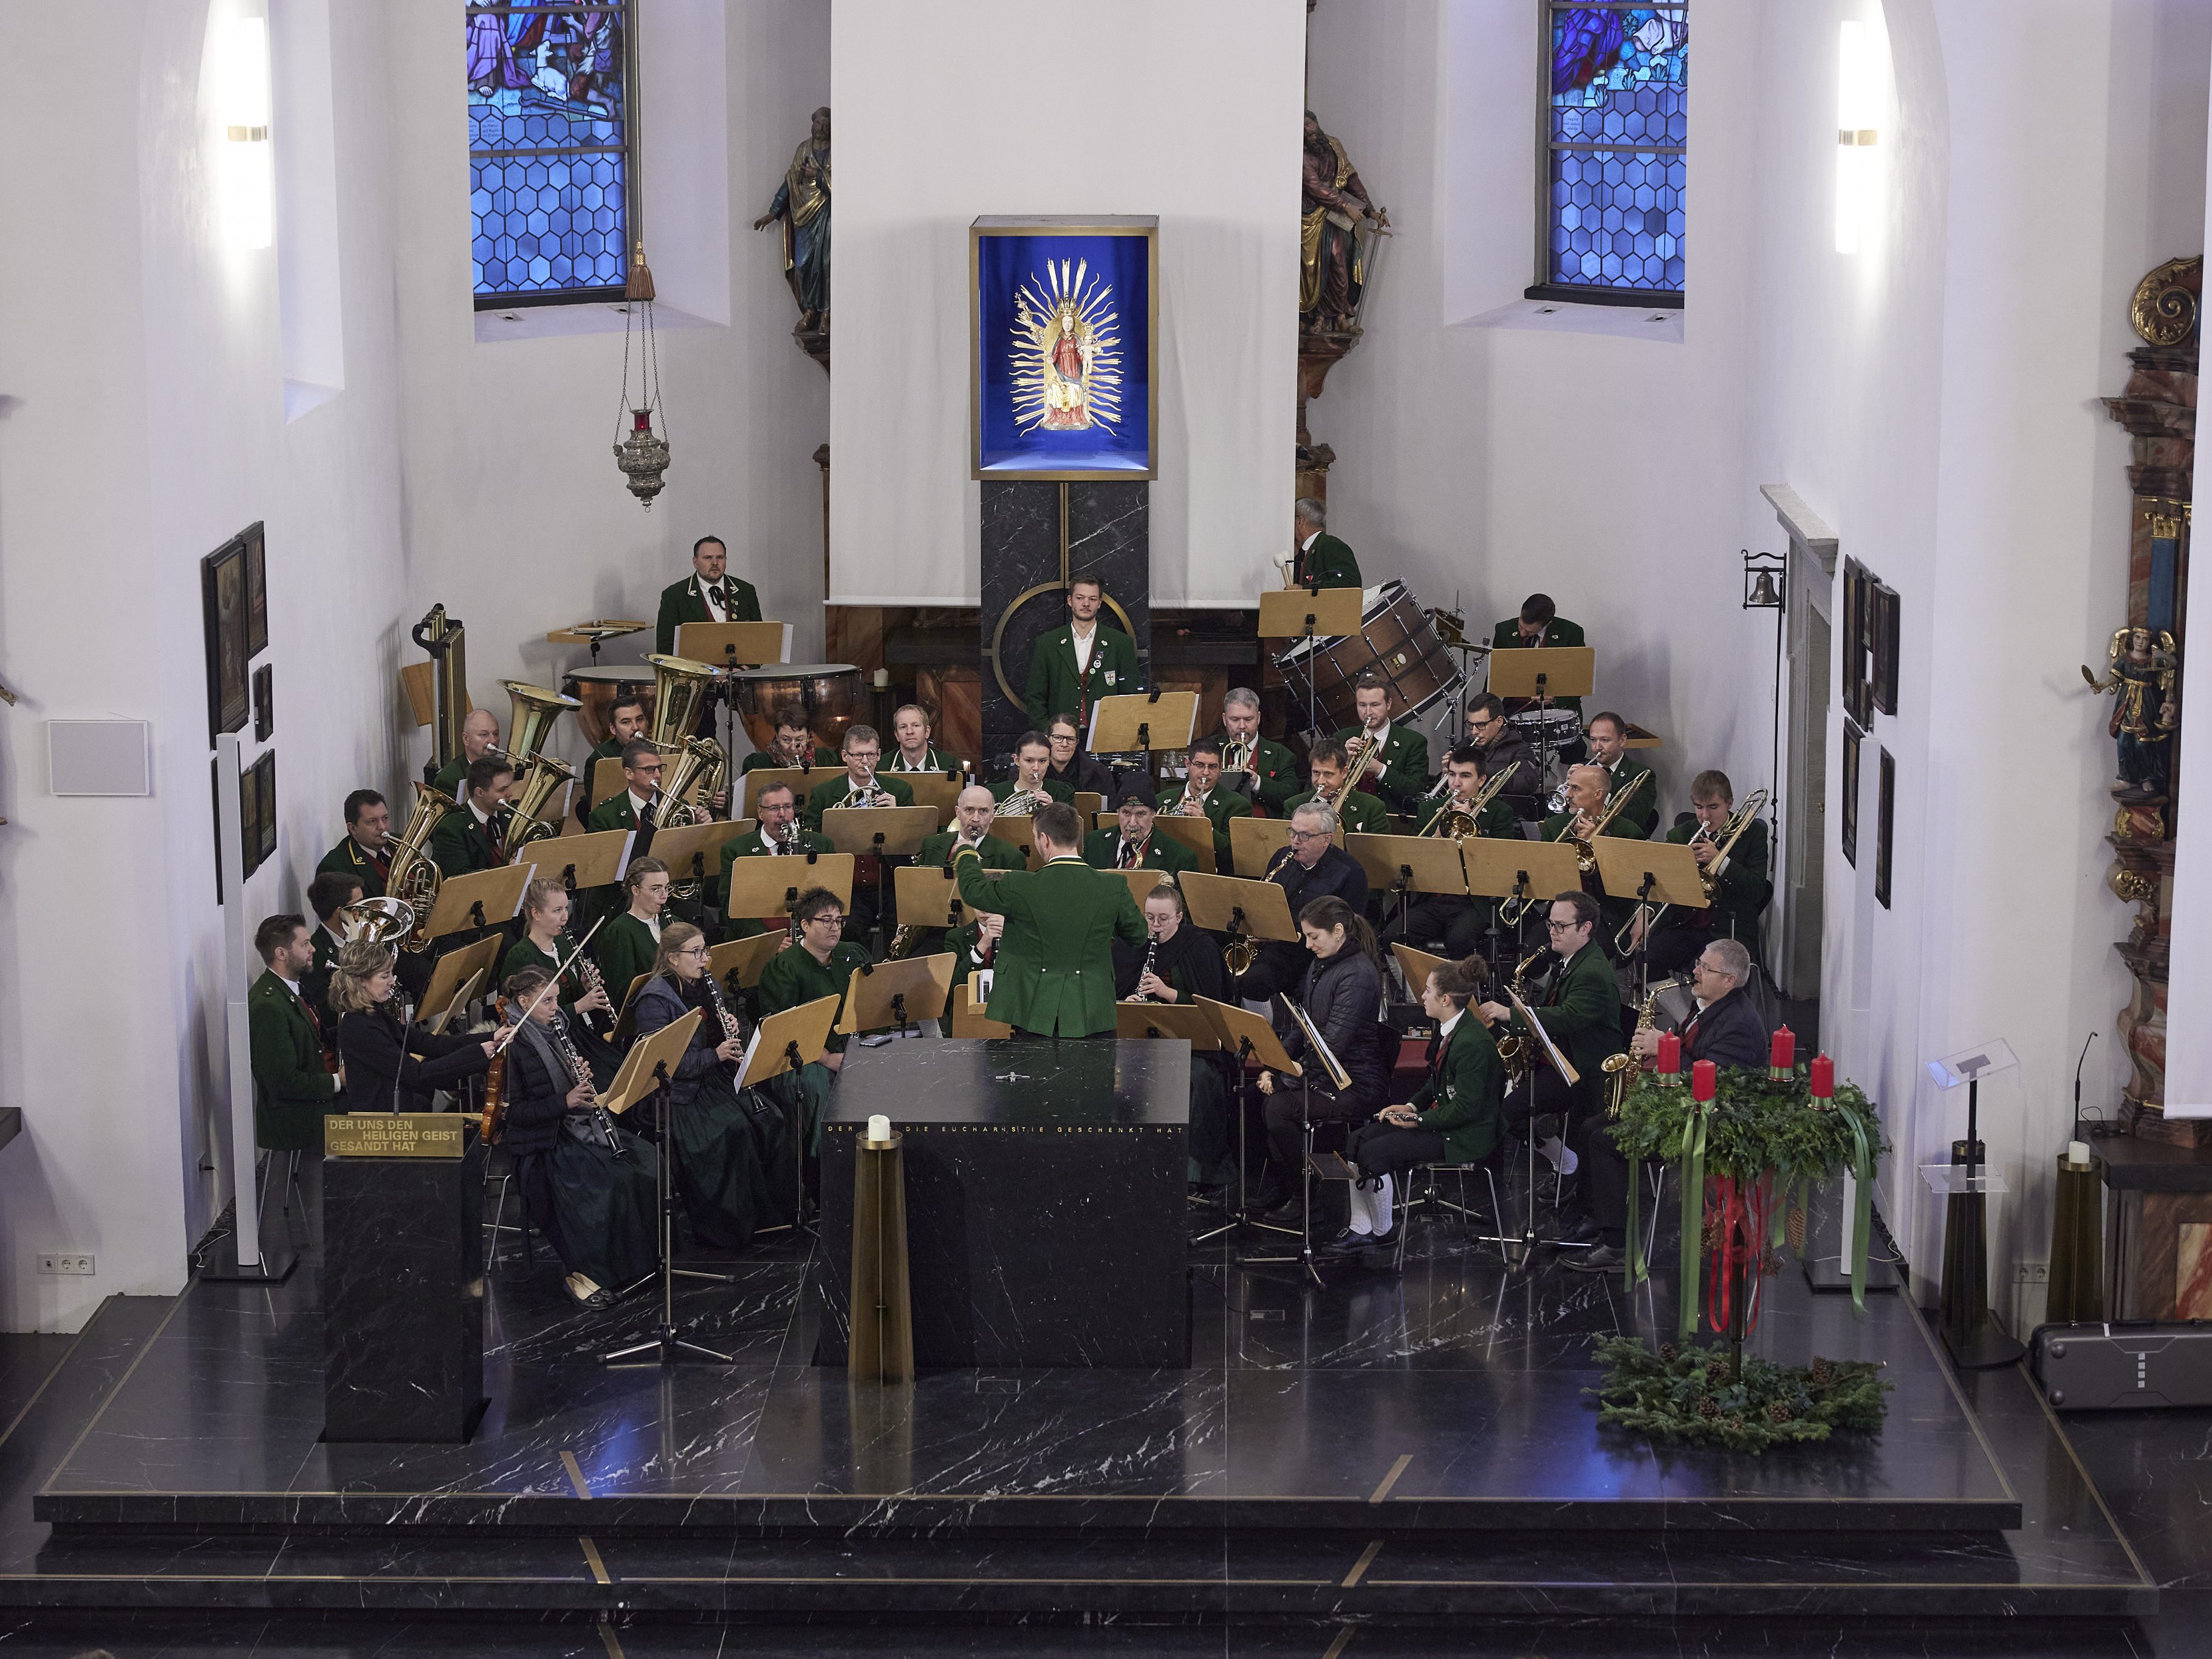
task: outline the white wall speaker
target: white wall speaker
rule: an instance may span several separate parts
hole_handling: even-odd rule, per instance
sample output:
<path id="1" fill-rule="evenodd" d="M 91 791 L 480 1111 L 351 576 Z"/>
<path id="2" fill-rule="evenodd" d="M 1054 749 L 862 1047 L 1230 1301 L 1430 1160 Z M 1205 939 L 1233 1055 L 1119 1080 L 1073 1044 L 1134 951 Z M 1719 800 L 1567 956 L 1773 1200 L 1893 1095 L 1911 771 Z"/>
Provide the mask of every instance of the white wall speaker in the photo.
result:
<path id="1" fill-rule="evenodd" d="M 53 720 L 47 722 L 51 791 L 56 796 L 150 796 L 150 726 L 148 721 L 127 720 Z"/>

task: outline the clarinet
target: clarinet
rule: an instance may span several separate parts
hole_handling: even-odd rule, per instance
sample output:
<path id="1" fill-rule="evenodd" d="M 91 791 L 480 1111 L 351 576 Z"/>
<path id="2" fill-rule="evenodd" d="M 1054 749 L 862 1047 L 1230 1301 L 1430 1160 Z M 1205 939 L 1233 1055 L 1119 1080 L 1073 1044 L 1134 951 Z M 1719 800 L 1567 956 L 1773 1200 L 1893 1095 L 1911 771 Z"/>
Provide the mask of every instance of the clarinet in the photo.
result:
<path id="1" fill-rule="evenodd" d="M 587 993 L 597 989 L 604 994 L 605 989 L 603 975 L 588 956 L 578 955 L 575 965 L 580 981 Z M 611 1038 L 615 1028 L 614 1016 L 611 1009 L 594 1011 L 585 1021 L 598 1036 L 603 1039 Z"/>
<path id="2" fill-rule="evenodd" d="M 742 1040 L 742 1031 L 738 1017 L 728 1006 L 719 984 L 710 970 L 701 977 L 719 1021 L 725 1040 Z"/>
<path id="3" fill-rule="evenodd" d="M 577 1082 L 597 1095 L 596 1083 L 587 1063 L 574 1045 L 568 1031 L 565 1017 L 556 1014 L 548 1028 L 553 1044 Z M 616 1133 L 611 1115 L 596 1101 L 587 1109 L 594 1131 L 601 1137 L 607 1150 L 617 1157 L 627 1156 Z"/>
<path id="4" fill-rule="evenodd" d="M 1139 988 L 1145 977 L 1154 973 L 1158 950 L 1158 941 L 1156 938 L 1148 941 L 1147 951 L 1138 977 Z M 1139 988 L 1128 1000 L 1136 1003 L 1149 1003 L 1153 1000 Z"/>

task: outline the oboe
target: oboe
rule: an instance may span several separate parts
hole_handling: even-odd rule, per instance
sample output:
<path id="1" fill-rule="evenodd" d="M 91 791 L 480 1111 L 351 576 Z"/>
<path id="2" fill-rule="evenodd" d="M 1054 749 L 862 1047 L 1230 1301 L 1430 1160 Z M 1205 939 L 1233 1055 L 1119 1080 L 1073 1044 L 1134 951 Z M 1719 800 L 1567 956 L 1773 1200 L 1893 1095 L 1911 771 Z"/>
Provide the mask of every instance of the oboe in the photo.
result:
<path id="1" fill-rule="evenodd" d="M 588 1065 L 569 1036 L 564 1018 L 556 1015 L 548 1028 L 554 1045 L 577 1082 L 597 1096 L 597 1085 Z M 619 1157 L 626 1155 L 615 1130 L 611 1115 L 595 1100 L 587 1109 L 594 1131 L 601 1136 L 608 1151 Z"/>

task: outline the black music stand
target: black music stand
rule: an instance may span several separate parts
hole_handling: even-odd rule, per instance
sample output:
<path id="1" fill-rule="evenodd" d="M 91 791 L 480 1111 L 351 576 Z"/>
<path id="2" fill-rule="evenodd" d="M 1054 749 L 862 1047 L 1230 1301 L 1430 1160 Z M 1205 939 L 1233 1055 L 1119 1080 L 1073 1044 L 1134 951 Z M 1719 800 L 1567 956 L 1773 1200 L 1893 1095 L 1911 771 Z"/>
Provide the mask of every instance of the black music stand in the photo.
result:
<path id="1" fill-rule="evenodd" d="M 1189 1242 L 1202 1243 L 1243 1226 L 1302 1239 L 1299 1255 L 1239 1258 L 1239 1265 L 1284 1265 L 1299 1261 L 1321 1283 L 1310 1246 L 1310 1216 L 1304 1226 L 1297 1230 L 1254 1218 L 1249 1203 L 1249 1148 L 1246 1127 L 1253 1095 L 1257 1092 L 1257 1079 L 1247 1068 L 1255 1060 L 1261 1067 L 1302 1075 L 1302 1068 L 1289 1057 L 1267 1020 L 1240 1006 L 1194 995 L 1193 1006 L 1206 1013 L 1223 1049 L 1234 1048 L 1237 1075 L 1239 1155 L 1237 1189 L 1234 1208 L 1224 1206 L 1227 1223 Z M 1301 1183 L 1310 1184 L 1310 1170 L 1301 1170 Z"/>

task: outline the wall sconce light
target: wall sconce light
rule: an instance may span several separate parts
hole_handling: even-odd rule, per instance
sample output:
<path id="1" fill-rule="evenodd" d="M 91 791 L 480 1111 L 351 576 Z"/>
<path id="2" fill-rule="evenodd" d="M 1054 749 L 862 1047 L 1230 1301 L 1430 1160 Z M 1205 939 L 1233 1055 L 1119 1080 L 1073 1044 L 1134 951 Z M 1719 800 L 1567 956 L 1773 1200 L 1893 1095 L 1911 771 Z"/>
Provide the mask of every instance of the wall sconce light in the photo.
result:
<path id="1" fill-rule="evenodd" d="M 243 249 L 267 249 L 273 241 L 273 172 L 270 135 L 270 53 L 266 19 L 256 15 L 231 20 L 221 55 L 222 94 L 218 114 L 225 134 L 222 170 L 223 214 L 233 245 Z"/>
<path id="2" fill-rule="evenodd" d="M 1837 252 L 1856 254 L 1864 241 L 1875 205 L 1876 158 L 1881 90 L 1875 41 L 1867 24 L 1848 20 L 1838 27 L 1838 138 L 1834 233 Z"/>

